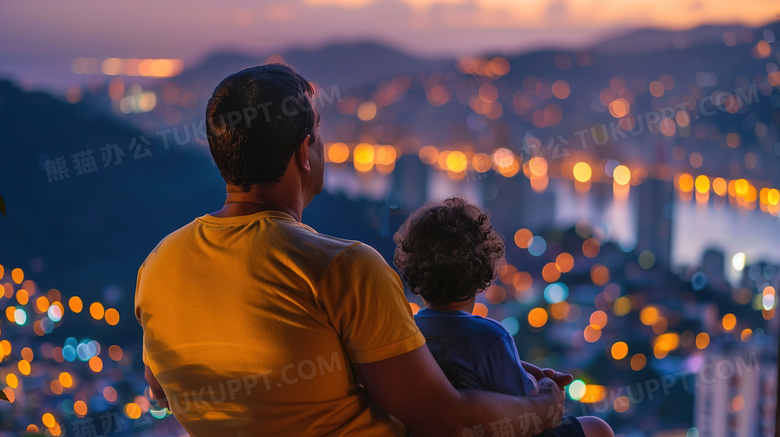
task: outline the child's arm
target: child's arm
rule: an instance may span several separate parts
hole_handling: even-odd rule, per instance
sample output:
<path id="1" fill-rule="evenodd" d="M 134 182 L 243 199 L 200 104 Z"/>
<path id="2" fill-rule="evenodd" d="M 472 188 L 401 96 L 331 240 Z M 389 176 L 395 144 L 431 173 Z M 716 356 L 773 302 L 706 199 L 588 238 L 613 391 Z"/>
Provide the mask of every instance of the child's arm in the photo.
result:
<path id="1" fill-rule="evenodd" d="M 493 391 L 520 396 L 537 396 L 540 392 L 540 386 L 538 382 L 544 377 L 538 379 L 526 371 L 520 358 L 513 338 L 507 330 L 501 337 L 489 350 L 480 363 L 478 373 L 480 381 L 480 387 L 489 391 Z"/>

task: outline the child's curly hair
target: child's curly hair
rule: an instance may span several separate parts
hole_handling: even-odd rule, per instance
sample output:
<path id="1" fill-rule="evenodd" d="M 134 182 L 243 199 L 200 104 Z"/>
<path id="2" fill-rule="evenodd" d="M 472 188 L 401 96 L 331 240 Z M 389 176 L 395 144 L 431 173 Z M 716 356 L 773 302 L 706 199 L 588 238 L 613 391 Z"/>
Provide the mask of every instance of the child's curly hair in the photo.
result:
<path id="1" fill-rule="evenodd" d="M 497 275 L 499 266 L 504 260 L 505 247 L 502 236 L 494 230 L 485 212 L 461 198 L 455 197 L 439 203 L 429 204 L 414 212 L 404 223 L 394 237 L 396 245 L 394 263 L 414 294 L 418 294 L 431 304 L 440 305 L 465 301 L 484 290 Z"/>

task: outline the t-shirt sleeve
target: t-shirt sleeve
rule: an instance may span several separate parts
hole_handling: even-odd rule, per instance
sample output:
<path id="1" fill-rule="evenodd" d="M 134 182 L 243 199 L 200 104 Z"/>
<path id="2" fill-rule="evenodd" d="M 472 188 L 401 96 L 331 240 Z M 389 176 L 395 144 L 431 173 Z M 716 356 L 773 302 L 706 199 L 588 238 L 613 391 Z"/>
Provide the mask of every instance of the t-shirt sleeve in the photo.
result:
<path id="1" fill-rule="evenodd" d="M 142 363 L 143 361 L 144 365 L 149 366 L 147 357 L 146 350 L 145 346 L 142 346 Z"/>
<path id="2" fill-rule="evenodd" d="M 355 363 L 366 363 L 384 360 L 417 349 L 425 343 L 425 339 L 415 324 L 410 306 L 404 295 L 401 280 L 397 274 L 374 249 L 361 243 L 356 243 L 335 258 L 325 272 L 317 287 L 317 297 L 333 326 L 340 336 L 350 360 Z"/>
<path id="3" fill-rule="evenodd" d="M 482 361 L 479 371 L 484 390 L 519 396 L 526 396 L 533 384 L 528 374 L 522 367 L 515 343 L 510 334 L 506 332 L 490 349 Z"/>
<path id="4" fill-rule="evenodd" d="M 139 289 L 141 282 L 141 275 L 144 268 L 145 262 L 140 267 L 138 271 L 136 285 L 134 301 L 134 309 L 136 318 L 139 324 L 143 327 L 142 316 L 142 312 L 138 302 L 139 302 Z M 149 365 L 146 350 L 145 341 L 142 340 L 142 360 L 145 365 Z"/>

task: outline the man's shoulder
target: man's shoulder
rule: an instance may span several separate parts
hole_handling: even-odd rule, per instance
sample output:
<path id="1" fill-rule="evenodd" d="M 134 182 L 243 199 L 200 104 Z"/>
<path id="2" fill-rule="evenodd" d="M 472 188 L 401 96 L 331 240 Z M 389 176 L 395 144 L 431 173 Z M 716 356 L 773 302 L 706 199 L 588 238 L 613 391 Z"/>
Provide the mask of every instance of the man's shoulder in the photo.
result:
<path id="1" fill-rule="evenodd" d="M 358 283 L 364 281 L 387 284 L 394 283 L 402 290 L 403 286 L 397 273 L 389 265 L 383 256 L 375 249 L 369 245 L 359 241 L 335 239 L 331 250 L 327 250 L 327 256 L 322 256 L 322 260 L 327 264 L 321 265 L 320 283 L 335 285 L 342 287 L 348 283 Z"/>
<path id="2" fill-rule="evenodd" d="M 335 242 L 335 246 L 342 248 L 338 254 L 339 262 L 364 263 L 362 264 L 378 262 L 386 264 L 385 260 L 379 252 L 371 246 L 360 241 L 354 240 L 343 240 L 335 238 L 340 241 Z"/>
<path id="3" fill-rule="evenodd" d="M 158 255 L 161 250 L 172 244 L 176 244 L 177 241 L 181 241 L 181 237 L 187 233 L 190 229 L 196 225 L 197 220 L 195 219 L 171 232 L 160 240 L 150 252 L 144 260 L 142 266 L 146 265 Z"/>
<path id="4" fill-rule="evenodd" d="M 290 233 L 294 235 L 295 242 L 310 245 L 313 249 L 317 249 L 322 252 L 326 252 L 336 256 L 354 246 L 363 244 L 356 240 L 341 238 L 326 234 L 319 233 L 309 226 L 303 223 L 297 222 L 295 223 L 285 223 Z"/>
<path id="5" fill-rule="evenodd" d="M 361 242 L 319 233 L 309 226 L 303 223 L 290 220 L 277 220 L 273 217 L 261 217 L 256 220 L 272 220 L 276 226 L 272 227 L 273 238 L 280 238 L 288 241 L 293 245 L 302 245 L 311 250 L 336 255 Z M 161 249 L 186 244 L 199 232 L 198 227 L 214 227 L 215 223 L 203 220 L 209 215 L 194 218 L 194 219 L 163 237 L 151 253 L 155 253 Z M 247 235 L 258 238 L 265 243 L 269 234 L 251 232 Z M 240 224 L 247 226 L 250 222 Z"/>
<path id="6" fill-rule="evenodd" d="M 301 263 L 312 265 L 320 265 L 323 270 L 334 261 L 342 256 L 345 252 L 362 251 L 365 245 L 359 241 L 342 238 L 318 232 L 304 223 L 287 220 L 278 221 L 277 236 L 278 240 L 292 258 Z"/>
<path id="7" fill-rule="evenodd" d="M 283 225 L 286 229 L 285 233 L 288 240 L 286 246 L 294 263 L 307 266 L 311 274 L 316 278 L 322 278 L 327 274 L 333 277 L 343 278 L 347 277 L 355 279 L 364 275 L 373 275 L 378 274 L 396 276 L 395 271 L 391 269 L 382 255 L 375 249 L 369 245 L 360 241 L 337 237 L 323 233 L 319 233 L 304 223 L 286 221 Z"/>
<path id="8" fill-rule="evenodd" d="M 289 262 L 308 272 L 314 278 L 321 278 L 328 269 L 340 270 L 346 273 L 359 273 L 360 268 L 364 270 L 387 266 L 386 261 L 374 248 L 360 241 L 336 237 L 318 232 L 306 224 L 291 220 L 279 220 L 273 219 L 274 225 L 269 229 L 270 233 L 262 232 L 258 233 L 250 232 L 247 236 L 251 242 L 248 247 L 268 247 L 269 243 L 275 247 L 271 252 L 282 251 Z M 155 258 L 159 257 L 168 259 L 178 257 L 191 252 L 193 245 L 197 245 L 200 226 L 211 226 L 197 218 L 164 236 L 144 260 L 142 267 L 152 265 Z M 250 251 L 259 256 L 264 256 L 265 250 Z"/>

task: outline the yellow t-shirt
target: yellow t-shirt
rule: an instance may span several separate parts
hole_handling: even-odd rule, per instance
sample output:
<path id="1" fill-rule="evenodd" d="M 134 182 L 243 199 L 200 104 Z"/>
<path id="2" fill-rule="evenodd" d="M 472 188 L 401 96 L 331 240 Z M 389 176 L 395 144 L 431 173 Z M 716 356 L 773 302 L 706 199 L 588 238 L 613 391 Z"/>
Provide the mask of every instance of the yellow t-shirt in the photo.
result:
<path id="1" fill-rule="evenodd" d="M 280 211 L 268 211 L 225 219 L 206 214 L 164 238 L 140 266 L 135 299 L 136 315 L 144 330 L 144 360 L 163 387 L 175 417 L 194 436 L 406 436 L 406 428 L 376 405 L 357 381 L 350 364 L 379 361 L 414 350 L 426 342 L 414 321 L 399 277 L 373 248 L 362 243 L 323 235 Z"/>

